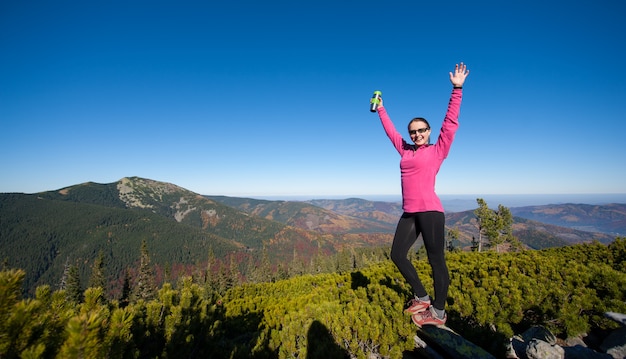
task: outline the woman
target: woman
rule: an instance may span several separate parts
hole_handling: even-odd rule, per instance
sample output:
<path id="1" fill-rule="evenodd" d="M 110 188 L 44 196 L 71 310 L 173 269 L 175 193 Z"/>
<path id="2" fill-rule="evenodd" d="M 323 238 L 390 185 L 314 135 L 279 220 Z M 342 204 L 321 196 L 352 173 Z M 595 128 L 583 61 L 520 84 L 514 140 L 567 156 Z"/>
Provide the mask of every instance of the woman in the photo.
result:
<path id="1" fill-rule="evenodd" d="M 385 109 L 382 100 L 377 110 L 385 132 L 400 155 L 401 182 L 404 213 L 399 220 L 394 237 L 391 252 L 392 260 L 402 275 L 412 288 L 414 296 L 409 302 L 405 311 L 410 314 L 414 323 L 419 326 L 430 324 L 435 325 L 444 325 L 447 319 L 445 307 L 450 279 L 445 259 L 445 223 L 444 210 L 440 200 L 435 192 L 435 179 L 442 163 L 448 154 L 458 126 L 458 119 L 462 95 L 462 88 L 469 71 L 464 63 L 459 63 L 449 75 L 453 88 L 447 111 L 436 144 L 430 145 L 431 127 L 425 118 L 414 118 L 407 125 L 412 144 L 408 144 L 396 130 Z M 414 267 L 406 255 L 421 233 L 429 263 L 432 269 L 434 288 L 434 298 L 430 297 L 420 280 Z"/>

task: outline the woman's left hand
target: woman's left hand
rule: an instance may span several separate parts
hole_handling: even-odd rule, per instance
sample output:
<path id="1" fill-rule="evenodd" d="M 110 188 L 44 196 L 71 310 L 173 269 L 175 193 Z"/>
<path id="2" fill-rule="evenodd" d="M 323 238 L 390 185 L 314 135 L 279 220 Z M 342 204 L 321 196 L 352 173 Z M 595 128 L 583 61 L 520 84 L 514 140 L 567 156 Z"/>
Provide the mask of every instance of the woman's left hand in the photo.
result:
<path id="1" fill-rule="evenodd" d="M 450 72 L 449 74 L 451 83 L 452 83 L 454 87 L 462 87 L 466 78 L 469 74 L 469 70 L 465 64 L 461 62 L 460 64 L 456 64 L 454 72 Z"/>

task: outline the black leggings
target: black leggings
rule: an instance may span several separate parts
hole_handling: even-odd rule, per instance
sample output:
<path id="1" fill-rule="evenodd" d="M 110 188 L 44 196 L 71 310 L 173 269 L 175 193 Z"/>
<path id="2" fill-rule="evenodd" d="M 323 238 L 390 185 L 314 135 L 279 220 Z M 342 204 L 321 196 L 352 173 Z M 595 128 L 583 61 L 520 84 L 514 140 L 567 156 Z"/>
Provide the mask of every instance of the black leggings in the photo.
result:
<path id="1" fill-rule="evenodd" d="M 449 274 L 445 259 L 445 239 L 444 234 L 445 218 L 444 213 L 435 211 L 402 214 L 398 223 L 391 249 L 391 259 L 398 268 L 402 275 L 412 288 L 415 295 L 422 297 L 428 294 L 419 278 L 415 268 L 407 257 L 408 251 L 417 240 L 419 234 L 421 234 L 432 271 L 435 295 L 432 305 L 437 309 L 444 310 L 450 281 Z"/>

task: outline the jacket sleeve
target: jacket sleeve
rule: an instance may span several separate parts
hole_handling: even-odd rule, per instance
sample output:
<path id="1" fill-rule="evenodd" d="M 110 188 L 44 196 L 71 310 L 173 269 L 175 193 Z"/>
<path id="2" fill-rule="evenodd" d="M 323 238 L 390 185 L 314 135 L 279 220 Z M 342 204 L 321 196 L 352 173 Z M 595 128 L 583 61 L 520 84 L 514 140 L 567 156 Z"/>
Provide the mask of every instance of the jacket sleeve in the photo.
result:
<path id="1" fill-rule="evenodd" d="M 400 155 L 401 155 L 408 146 L 406 142 L 403 138 L 398 132 L 395 128 L 384 107 L 380 105 L 377 110 L 383 127 L 388 137 Z"/>
<path id="2" fill-rule="evenodd" d="M 447 157 L 459 125 L 458 120 L 460 111 L 460 107 L 462 99 L 462 89 L 453 89 L 446 114 L 436 143 L 438 156 L 442 159 Z"/>

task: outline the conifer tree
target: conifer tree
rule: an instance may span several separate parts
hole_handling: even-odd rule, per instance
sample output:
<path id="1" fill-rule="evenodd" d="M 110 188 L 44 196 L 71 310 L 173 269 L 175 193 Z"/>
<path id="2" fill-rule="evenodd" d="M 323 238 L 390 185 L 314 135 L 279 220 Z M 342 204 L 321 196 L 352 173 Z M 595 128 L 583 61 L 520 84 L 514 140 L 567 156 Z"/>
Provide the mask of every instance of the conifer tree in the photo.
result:
<path id="1" fill-rule="evenodd" d="M 337 264 L 336 266 L 337 257 L 337 253 L 333 256 L 325 255 L 318 248 L 318 253 L 310 258 L 309 265 L 309 269 L 308 273 L 311 274 L 328 273 L 336 270 Z"/>
<path id="2" fill-rule="evenodd" d="M 229 289 L 233 286 L 233 282 L 229 268 L 227 268 L 225 264 L 222 263 L 218 271 L 217 278 L 214 283 L 213 287 L 218 293 L 222 295 Z"/>
<path id="3" fill-rule="evenodd" d="M 284 263 L 279 263 L 277 266 L 276 272 L 274 276 L 275 280 L 283 280 L 289 278 L 289 270 L 288 266 Z"/>
<path id="4" fill-rule="evenodd" d="M 65 291 L 66 295 L 66 299 L 71 302 L 78 303 L 82 303 L 82 291 L 78 267 L 75 265 L 70 265 L 68 268 Z"/>
<path id="5" fill-rule="evenodd" d="M 124 308 L 125 307 L 129 304 L 132 289 L 131 284 L 131 280 L 130 275 L 128 269 L 125 269 L 123 275 L 124 275 L 123 279 L 122 290 L 120 301 L 120 307 Z"/>
<path id="6" fill-rule="evenodd" d="M 477 252 L 479 249 L 479 242 L 480 241 L 476 240 L 475 236 L 472 236 L 471 247 L 471 251 L 473 252 Z"/>
<path id="7" fill-rule="evenodd" d="M 142 241 L 141 249 L 140 266 L 138 276 L 135 284 L 132 290 L 131 299 L 134 302 L 141 299 L 146 300 L 150 300 L 154 298 L 156 294 L 156 288 L 155 279 L 147 246 L 146 240 Z"/>
<path id="8" fill-rule="evenodd" d="M 258 283 L 259 279 L 258 276 L 259 274 L 258 267 L 253 256 L 249 256 L 246 265 L 245 274 L 247 283 Z"/>
<path id="9" fill-rule="evenodd" d="M 501 205 L 499 205 L 499 210 L 495 211 L 487 210 L 491 212 L 488 216 L 488 225 L 484 226 L 484 231 L 489 240 L 489 247 L 495 248 L 496 252 L 499 252 L 499 246 L 504 243 L 504 238 L 502 234 L 503 230 L 505 226 L 505 219 L 503 215 L 502 209 L 507 209 Z"/>
<path id="10" fill-rule="evenodd" d="M 260 280 L 263 282 L 270 282 L 272 279 L 272 270 L 268 252 L 266 246 L 264 246 L 262 252 L 262 256 L 259 271 L 260 269 Z"/>
<path id="11" fill-rule="evenodd" d="M 478 252 L 482 251 L 483 238 L 482 240 L 483 233 L 487 236 L 492 231 L 494 219 L 493 211 L 489 208 L 486 202 L 481 198 L 477 198 L 478 208 L 474 212 L 477 218 L 478 233 L 478 237 L 477 244 Z"/>
<path id="12" fill-rule="evenodd" d="M 172 267 L 170 262 L 169 261 L 165 263 L 164 270 L 164 281 L 165 283 L 169 283 L 172 271 Z"/>
<path id="13" fill-rule="evenodd" d="M 479 231 L 478 248 L 479 253 L 482 249 L 482 235 L 484 234 L 489 240 L 489 246 L 495 248 L 496 252 L 499 252 L 499 246 L 504 243 L 507 242 L 512 244 L 514 248 L 520 247 L 517 240 L 513 235 L 512 228 L 513 219 L 510 210 L 506 207 L 500 204 L 497 211 L 491 210 L 483 199 L 479 198 L 478 197 L 477 202 L 479 206 L 474 212 L 477 218 L 477 223 Z"/>
<path id="14" fill-rule="evenodd" d="M 205 286 L 214 290 L 217 282 L 216 278 L 217 268 L 217 260 L 214 253 L 212 246 L 208 252 L 206 269 L 205 270 Z"/>
<path id="15" fill-rule="evenodd" d="M 234 254 L 230 256 L 229 268 L 229 272 L 228 274 L 230 278 L 231 284 L 231 286 L 235 286 L 240 284 L 239 276 L 239 272 L 238 265 Z"/>
<path id="16" fill-rule="evenodd" d="M 513 234 L 512 227 L 513 221 L 513 217 L 510 210 L 506 207 L 500 204 L 498 207 L 497 218 L 498 216 L 498 228 L 502 243 L 509 243 L 515 246 L 516 239 Z"/>
<path id="17" fill-rule="evenodd" d="M 336 258 L 337 258 L 336 269 L 339 272 L 343 272 L 350 271 L 352 268 L 353 263 L 352 260 L 351 254 L 349 249 L 345 248 L 343 248 L 337 253 Z"/>
<path id="18" fill-rule="evenodd" d="M 289 276 L 291 277 L 304 274 L 304 264 L 300 258 L 298 257 L 296 249 L 294 245 L 292 260 L 291 263 L 289 267 Z"/>
<path id="19" fill-rule="evenodd" d="M 65 290 L 67 286 L 67 280 L 69 273 L 70 266 L 69 262 L 69 258 L 66 258 L 63 271 L 61 278 L 59 282 L 59 290 Z"/>
<path id="20" fill-rule="evenodd" d="M 449 229 L 447 233 L 448 234 L 447 245 L 447 250 L 451 252 L 455 250 L 454 243 L 454 241 L 458 240 L 460 232 L 458 228 L 453 228 L 455 229 Z"/>
<path id="21" fill-rule="evenodd" d="M 94 261 L 91 274 L 89 281 L 89 287 L 94 288 L 99 287 L 105 289 L 106 287 L 106 281 L 104 260 L 104 256 L 102 252 L 103 251 L 99 251 L 98 255 Z"/>

